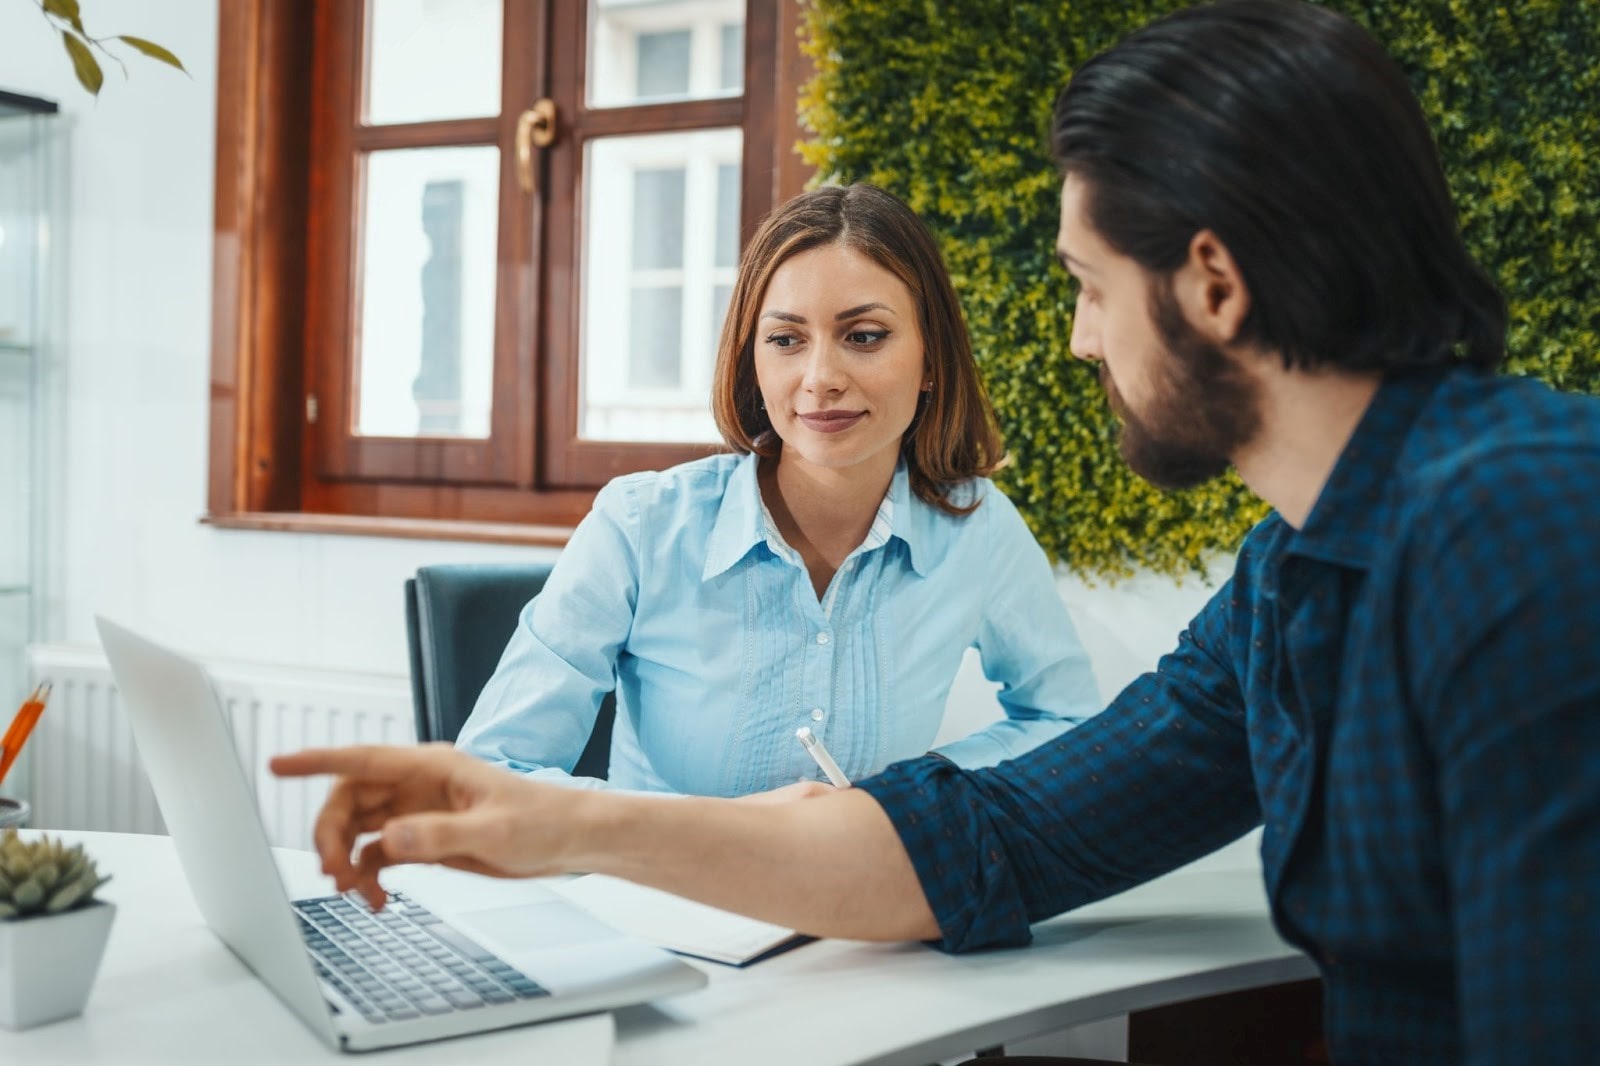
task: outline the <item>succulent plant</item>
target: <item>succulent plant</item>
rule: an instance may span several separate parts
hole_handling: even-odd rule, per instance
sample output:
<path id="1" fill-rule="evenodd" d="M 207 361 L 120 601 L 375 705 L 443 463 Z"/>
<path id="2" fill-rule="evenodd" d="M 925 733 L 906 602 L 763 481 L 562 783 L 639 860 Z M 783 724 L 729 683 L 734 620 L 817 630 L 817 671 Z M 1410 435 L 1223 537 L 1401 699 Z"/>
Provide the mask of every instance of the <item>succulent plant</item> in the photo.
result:
<path id="1" fill-rule="evenodd" d="M 93 900 L 95 890 L 110 877 L 101 877 L 80 843 L 69 848 L 58 839 L 43 836 L 31 842 L 22 840 L 15 829 L 6 829 L 0 835 L 0 921 L 54 914 L 87 904 Z"/>

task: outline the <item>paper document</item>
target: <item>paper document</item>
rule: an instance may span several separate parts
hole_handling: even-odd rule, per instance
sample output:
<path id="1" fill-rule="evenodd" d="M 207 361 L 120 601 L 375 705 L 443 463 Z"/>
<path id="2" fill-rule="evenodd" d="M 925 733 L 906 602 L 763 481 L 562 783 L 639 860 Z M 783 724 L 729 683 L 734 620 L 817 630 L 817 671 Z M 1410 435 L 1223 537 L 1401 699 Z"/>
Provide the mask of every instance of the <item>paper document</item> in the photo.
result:
<path id="1" fill-rule="evenodd" d="M 627 934 L 680 953 L 740 967 L 779 950 L 811 939 L 791 929 L 746 917 L 606 875 L 590 874 L 549 886 L 607 924 Z"/>

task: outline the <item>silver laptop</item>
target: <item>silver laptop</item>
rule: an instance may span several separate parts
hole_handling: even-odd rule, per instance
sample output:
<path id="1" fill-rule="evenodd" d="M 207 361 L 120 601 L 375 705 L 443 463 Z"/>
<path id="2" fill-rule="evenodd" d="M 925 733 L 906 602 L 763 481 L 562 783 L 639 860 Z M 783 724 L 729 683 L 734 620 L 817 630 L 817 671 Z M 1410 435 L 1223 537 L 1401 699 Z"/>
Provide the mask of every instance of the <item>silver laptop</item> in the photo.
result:
<path id="1" fill-rule="evenodd" d="M 198 907 L 214 932 L 304 1023 L 334 1048 L 351 1051 L 402 1045 L 630 1005 L 704 986 L 705 974 L 668 953 L 625 936 L 535 882 L 505 884 L 515 897 L 465 890 L 464 881 L 434 875 L 413 878 L 414 887 L 376 915 L 354 895 L 289 901 L 212 682 L 201 665 L 97 616 L 96 621 L 139 751 Z"/>

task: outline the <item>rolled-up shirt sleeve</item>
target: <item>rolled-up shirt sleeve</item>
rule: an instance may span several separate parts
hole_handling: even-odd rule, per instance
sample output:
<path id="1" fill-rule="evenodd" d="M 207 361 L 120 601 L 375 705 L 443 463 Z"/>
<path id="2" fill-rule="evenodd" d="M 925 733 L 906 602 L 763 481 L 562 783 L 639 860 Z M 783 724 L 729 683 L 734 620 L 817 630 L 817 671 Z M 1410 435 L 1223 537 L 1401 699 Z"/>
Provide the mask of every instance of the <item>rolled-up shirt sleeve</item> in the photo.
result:
<path id="1" fill-rule="evenodd" d="M 594 728 L 600 702 L 614 686 L 616 659 L 632 628 L 639 587 L 637 502 L 627 482 L 612 481 L 598 494 L 593 508 L 574 531 L 542 591 L 525 607 L 499 663 L 457 738 L 457 748 L 512 770 L 564 783 L 601 788 L 605 781 L 569 776 Z"/>
<path id="2" fill-rule="evenodd" d="M 1242 697 L 1230 652 L 1231 581 L 1214 596 L 1155 670 L 1135 680 L 1099 716 L 1026 754 L 990 769 L 964 770 L 938 754 L 903 762 L 859 783 L 884 808 L 906 848 L 941 932 L 940 948 L 955 952 L 1026 944 L 1032 923 L 1133 886 L 1210 852 L 1257 825 L 1261 813 L 1251 773 Z"/>

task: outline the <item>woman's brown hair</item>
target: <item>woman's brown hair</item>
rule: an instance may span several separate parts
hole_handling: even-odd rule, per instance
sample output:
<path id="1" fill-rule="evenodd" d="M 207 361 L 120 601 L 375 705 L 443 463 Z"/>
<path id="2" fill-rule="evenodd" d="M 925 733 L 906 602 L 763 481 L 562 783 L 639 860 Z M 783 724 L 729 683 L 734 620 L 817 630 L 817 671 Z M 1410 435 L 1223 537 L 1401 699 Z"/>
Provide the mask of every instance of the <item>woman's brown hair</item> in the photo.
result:
<path id="1" fill-rule="evenodd" d="M 901 445 L 912 490 L 927 503 L 951 514 L 970 514 L 978 502 L 960 505 L 950 497 L 954 487 L 992 472 L 1003 457 L 1003 444 L 978 374 L 962 312 L 940 252 L 929 230 L 909 207 L 889 193 L 869 184 L 820 187 L 788 201 L 766 219 L 743 253 L 719 343 L 712 398 L 713 413 L 724 440 L 734 451 L 775 458 L 782 447 L 762 405 L 754 367 L 754 344 L 761 304 L 774 272 L 791 257 L 820 246 L 839 244 L 865 255 L 899 279 L 915 298 L 932 388 L 925 394 Z"/>

